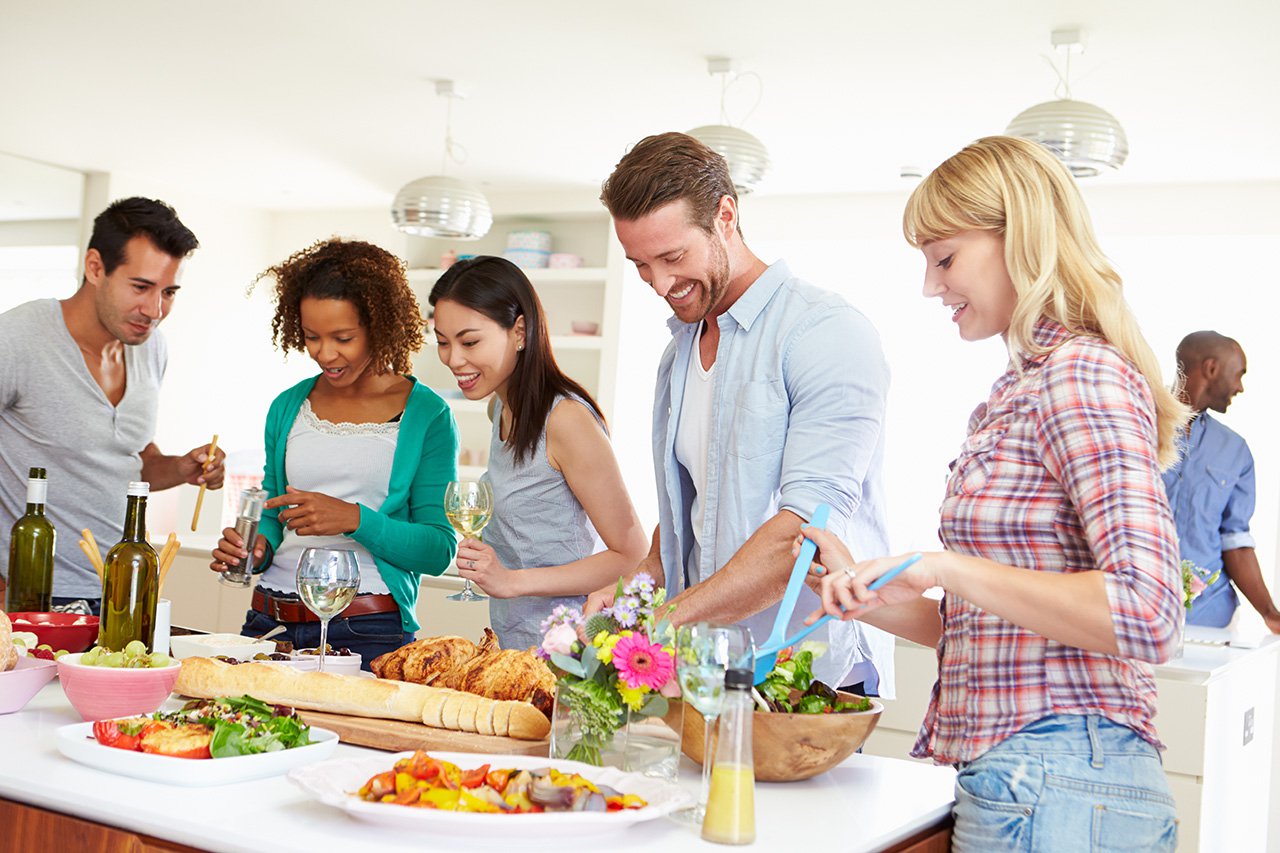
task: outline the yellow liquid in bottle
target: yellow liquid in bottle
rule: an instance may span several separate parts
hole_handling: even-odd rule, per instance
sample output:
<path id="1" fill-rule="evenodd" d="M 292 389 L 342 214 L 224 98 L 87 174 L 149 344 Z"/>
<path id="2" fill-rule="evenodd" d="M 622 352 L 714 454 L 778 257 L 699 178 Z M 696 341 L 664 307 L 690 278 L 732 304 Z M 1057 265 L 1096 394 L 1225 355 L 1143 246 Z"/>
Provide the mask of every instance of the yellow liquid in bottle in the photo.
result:
<path id="1" fill-rule="evenodd" d="M 702 828 L 702 838 L 711 842 L 729 844 L 749 844 L 755 841 L 754 793 L 753 767 L 736 764 L 716 764 L 712 770 L 708 802 Z"/>

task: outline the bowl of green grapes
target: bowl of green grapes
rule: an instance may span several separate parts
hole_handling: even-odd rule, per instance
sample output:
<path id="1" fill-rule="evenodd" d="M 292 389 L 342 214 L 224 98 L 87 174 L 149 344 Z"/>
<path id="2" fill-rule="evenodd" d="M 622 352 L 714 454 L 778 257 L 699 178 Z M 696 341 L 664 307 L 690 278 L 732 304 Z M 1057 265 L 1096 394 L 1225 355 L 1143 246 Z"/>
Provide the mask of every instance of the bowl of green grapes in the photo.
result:
<path id="1" fill-rule="evenodd" d="M 141 641 L 132 641 L 121 652 L 112 652 L 97 646 L 83 653 L 62 655 L 57 661 L 59 680 L 69 701 L 84 720 L 91 721 L 152 713 L 157 710 L 170 695 L 182 665 L 167 654 L 149 653 Z"/>

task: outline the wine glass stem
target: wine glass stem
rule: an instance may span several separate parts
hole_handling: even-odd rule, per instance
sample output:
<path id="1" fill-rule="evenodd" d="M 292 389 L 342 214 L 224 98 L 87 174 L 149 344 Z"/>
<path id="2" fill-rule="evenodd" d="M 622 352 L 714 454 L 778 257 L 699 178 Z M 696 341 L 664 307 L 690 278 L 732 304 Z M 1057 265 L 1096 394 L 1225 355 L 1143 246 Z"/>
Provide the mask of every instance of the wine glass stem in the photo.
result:
<path id="1" fill-rule="evenodd" d="M 323 672 L 325 667 L 325 659 L 327 648 L 327 629 L 329 622 L 329 618 L 321 618 L 321 626 L 319 648 L 319 662 L 318 671 Z"/>
<path id="2" fill-rule="evenodd" d="M 709 794 L 712 766 L 714 759 L 713 737 L 715 730 L 716 715 L 704 714 L 704 744 L 702 768 L 702 779 L 698 807 L 699 815 L 705 815 Z"/>

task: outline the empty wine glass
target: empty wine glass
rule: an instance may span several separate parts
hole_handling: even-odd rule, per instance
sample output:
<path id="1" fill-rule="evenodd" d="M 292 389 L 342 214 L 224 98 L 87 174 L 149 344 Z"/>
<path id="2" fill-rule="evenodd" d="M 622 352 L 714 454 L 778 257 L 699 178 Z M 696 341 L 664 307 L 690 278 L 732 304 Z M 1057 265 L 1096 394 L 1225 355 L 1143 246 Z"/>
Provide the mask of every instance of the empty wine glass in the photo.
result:
<path id="1" fill-rule="evenodd" d="M 683 700 L 702 714 L 704 719 L 704 735 L 701 790 L 697 806 L 689 816 L 692 821 L 700 824 L 705 814 L 710 782 L 710 774 L 713 754 L 712 739 L 715 723 L 722 707 L 725 673 L 730 668 L 754 669 L 754 650 L 750 632 L 746 627 L 699 622 L 683 626 L 679 629 L 676 639 L 676 667 Z"/>
<path id="2" fill-rule="evenodd" d="M 327 632 L 329 621 L 344 610 L 356 596 L 359 585 L 359 573 L 358 562 L 354 551 L 316 548 L 306 548 L 300 557 L 296 577 L 299 594 L 304 604 L 321 619 L 321 628 L 319 648 L 319 670 L 323 672 L 327 650 Z"/>
<path id="3" fill-rule="evenodd" d="M 451 481 L 445 490 L 444 505 L 446 516 L 454 529 L 466 539 L 480 539 L 481 532 L 491 519 L 494 507 L 492 490 L 488 481 Z M 475 592 L 469 579 L 465 579 L 463 588 L 460 592 L 446 596 L 449 600 L 462 601 L 484 601 L 488 596 Z"/>

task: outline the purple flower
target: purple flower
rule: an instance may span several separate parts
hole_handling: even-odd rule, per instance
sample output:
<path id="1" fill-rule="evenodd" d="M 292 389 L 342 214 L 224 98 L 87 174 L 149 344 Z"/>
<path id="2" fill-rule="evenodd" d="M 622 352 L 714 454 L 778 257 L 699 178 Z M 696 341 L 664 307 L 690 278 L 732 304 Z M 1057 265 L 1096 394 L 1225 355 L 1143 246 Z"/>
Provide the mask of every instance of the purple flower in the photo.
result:
<path id="1" fill-rule="evenodd" d="M 626 595 L 616 600 L 610 611 L 612 616 L 621 628 L 631 628 L 636 626 L 640 617 L 641 600 L 633 595 Z"/>

